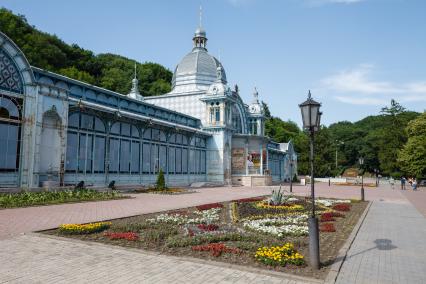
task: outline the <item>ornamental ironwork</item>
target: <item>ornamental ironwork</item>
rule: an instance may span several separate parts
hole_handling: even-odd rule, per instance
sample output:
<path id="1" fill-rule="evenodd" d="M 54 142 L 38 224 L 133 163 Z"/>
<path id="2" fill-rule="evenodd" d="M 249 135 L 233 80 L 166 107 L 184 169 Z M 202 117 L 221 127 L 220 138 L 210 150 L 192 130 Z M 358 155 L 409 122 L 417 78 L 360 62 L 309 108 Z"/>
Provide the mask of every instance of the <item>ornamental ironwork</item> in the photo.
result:
<path id="1" fill-rule="evenodd" d="M 11 58 L 2 50 L 0 50 L 0 89 L 1 89 L 18 93 L 23 93 L 23 86 L 19 72 L 16 66 Z"/>

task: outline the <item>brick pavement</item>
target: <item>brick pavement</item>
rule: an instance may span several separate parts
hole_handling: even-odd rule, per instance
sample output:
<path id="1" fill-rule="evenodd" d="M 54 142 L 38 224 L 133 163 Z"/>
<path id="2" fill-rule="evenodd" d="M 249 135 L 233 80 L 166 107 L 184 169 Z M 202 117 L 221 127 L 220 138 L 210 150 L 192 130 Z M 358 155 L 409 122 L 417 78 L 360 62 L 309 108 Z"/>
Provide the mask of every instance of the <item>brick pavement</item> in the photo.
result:
<path id="1" fill-rule="evenodd" d="M 200 189 L 197 193 L 177 196 L 146 194 L 135 195 L 133 199 L 48 206 L 16 209 L 0 210 L 0 246 L 0 259 L 9 261 L 2 261 L 0 267 L 0 283 L 10 281 L 17 283 L 40 282 L 117 282 L 174 283 L 199 282 L 273 283 L 287 280 L 232 268 L 212 266 L 205 263 L 197 263 L 159 255 L 151 255 L 126 249 L 95 244 L 81 243 L 69 240 L 59 240 L 33 235 L 18 235 L 32 231 L 57 227 L 59 224 L 73 222 L 79 223 L 123 217 L 208 203 L 266 194 L 270 193 L 271 187 L 247 188 L 222 188 Z M 422 256 L 426 255 L 425 245 L 423 241 L 426 231 L 425 219 L 406 198 L 414 202 L 419 210 L 424 210 L 426 205 L 418 201 L 426 199 L 426 192 L 407 193 L 382 184 L 378 189 L 366 188 L 366 198 L 374 202 L 351 248 L 338 276 L 337 283 L 426 283 L 426 265 Z M 330 187 L 326 184 L 318 183 L 316 187 L 317 196 L 344 198 L 359 198 L 359 187 L 348 186 Z M 295 186 L 294 190 L 296 195 L 310 195 L 309 186 Z"/>
<path id="2" fill-rule="evenodd" d="M 397 190 L 393 193 L 401 194 L 400 200 L 382 198 L 382 200 L 374 201 L 366 218 L 349 251 L 341 269 L 336 282 L 344 284 L 357 283 L 406 283 L 415 284 L 426 283 L 426 244 L 425 240 L 426 232 L 426 218 L 403 196 L 407 194 Z M 415 193 L 409 193 L 411 199 L 426 200 L 426 192 Z M 423 211 L 426 207 L 423 202 Z"/>
<path id="3" fill-rule="evenodd" d="M 228 283 L 281 283 L 286 284 L 309 283 L 320 283 L 316 281 L 308 281 L 295 277 L 284 277 L 281 273 L 274 273 L 270 275 L 235 269 L 228 264 L 224 265 L 214 265 L 204 262 L 195 262 L 171 256 L 166 256 L 113 246 L 89 242 L 85 243 L 73 240 L 64 240 L 41 235 L 30 234 L 0 241 L 0 259 L 6 260 L 0 266 L 0 283 L 115 283 Z"/>

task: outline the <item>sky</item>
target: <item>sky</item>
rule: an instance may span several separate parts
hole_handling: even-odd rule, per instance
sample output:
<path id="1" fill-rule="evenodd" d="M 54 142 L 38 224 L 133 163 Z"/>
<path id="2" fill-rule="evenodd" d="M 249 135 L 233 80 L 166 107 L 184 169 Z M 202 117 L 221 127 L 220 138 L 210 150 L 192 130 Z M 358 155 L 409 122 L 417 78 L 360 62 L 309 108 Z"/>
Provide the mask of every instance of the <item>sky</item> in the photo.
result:
<path id="1" fill-rule="evenodd" d="M 159 63 L 172 70 L 192 47 L 192 36 L 199 23 L 199 10 L 202 5 L 202 25 L 207 32 L 209 53 L 220 59 L 226 71 L 228 83 L 231 87 L 238 84 L 242 98 L 247 102 L 252 102 L 254 86 L 259 90 L 259 98 L 267 103 L 274 116 L 301 124 L 301 117 L 298 105 L 305 100 L 310 89 L 314 99 L 322 103 L 322 123 L 326 125 L 343 120 L 356 121 L 366 116 L 379 114 L 380 110 L 394 99 L 408 109 L 421 112 L 426 110 L 426 0 L 206 0 L 176 0 L 135 1 L 78 0 L 68 1 L 46 0 L 0 0 L 0 5 L 17 13 L 25 15 L 29 23 L 41 30 L 56 35 L 68 43 L 75 43 L 96 53 L 114 53 L 143 62 L 147 61 Z"/>

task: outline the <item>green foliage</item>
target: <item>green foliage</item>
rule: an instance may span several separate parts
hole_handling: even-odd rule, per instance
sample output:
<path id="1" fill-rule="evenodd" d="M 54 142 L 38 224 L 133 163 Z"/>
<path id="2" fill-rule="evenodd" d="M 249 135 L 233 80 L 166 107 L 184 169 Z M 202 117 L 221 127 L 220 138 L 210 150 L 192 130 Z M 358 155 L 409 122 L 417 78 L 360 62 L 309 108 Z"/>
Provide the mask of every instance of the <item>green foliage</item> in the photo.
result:
<path id="1" fill-rule="evenodd" d="M 70 45 L 61 40 L 57 36 L 42 32 L 29 24 L 24 16 L 14 14 L 3 7 L 0 11 L 0 24 L 1 30 L 13 40 L 21 49 L 29 61 L 31 65 L 54 72 L 82 81 L 124 94 L 129 93 L 131 86 L 131 79 L 133 78 L 134 66 L 135 61 L 118 55 L 110 54 L 104 54 L 94 55 L 92 51 L 86 50 L 75 44 Z M 137 74 L 139 81 L 139 89 L 142 95 L 147 96 L 152 96 L 167 93 L 171 88 L 172 73 L 161 65 L 153 63 L 147 62 L 145 64 L 137 63 Z"/>
<path id="2" fill-rule="evenodd" d="M 336 123 L 329 126 L 332 147 L 335 151 L 337 146 L 338 152 L 338 163 L 342 168 L 336 169 L 341 171 L 346 168 L 358 166 L 358 159 L 360 156 L 364 157 L 364 168 L 371 173 L 374 169 L 379 169 L 383 175 L 401 176 L 400 164 L 398 161 L 398 152 L 403 146 L 407 140 L 407 134 L 405 128 L 410 121 L 416 118 L 419 114 L 415 112 L 407 111 L 399 104 L 392 99 L 390 106 L 384 107 L 379 115 L 367 117 L 354 123 L 345 121 Z M 336 141 L 343 141 L 343 145 L 336 144 Z"/>
<path id="3" fill-rule="evenodd" d="M 13 194 L 0 194 L 0 208 L 5 208 L 24 207 L 38 205 L 43 205 L 63 203 L 72 202 L 85 201 L 102 200 L 113 199 L 122 197 L 120 193 L 116 191 L 100 192 L 95 190 L 85 189 L 81 189 L 77 190 L 69 190 L 50 192 L 51 191 L 37 192 L 25 192 Z"/>
<path id="4" fill-rule="evenodd" d="M 163 190 L 167 189 L 165 181 L 164 173 L 162 169 L 160 168 L 157 178 L 156 185 L 156 190 Z"/>
<path id="5" fill-rule="evenodd" d="M 417 118 L 409 122 L 406 130 L 408 134 L 408 140 L 407 142 L 399 153 L 398 158 L 402 170 L 409 175 L 413 175 L 419 178 L 426 177 L 426 111 Z"/>

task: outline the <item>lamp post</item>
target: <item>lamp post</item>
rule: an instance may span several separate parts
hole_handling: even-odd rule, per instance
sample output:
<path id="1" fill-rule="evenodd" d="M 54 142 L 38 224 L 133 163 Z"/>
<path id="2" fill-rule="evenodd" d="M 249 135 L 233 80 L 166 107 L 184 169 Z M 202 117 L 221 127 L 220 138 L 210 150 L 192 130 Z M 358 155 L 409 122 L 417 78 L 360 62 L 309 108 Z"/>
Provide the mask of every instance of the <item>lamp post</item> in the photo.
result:
<path id="1" fill-rule="evenodd" d="M 363 178 L 364 172 L 362 172 L 361 177 L 361 200 L 364 201 L 365 199 L 364 189 L 363 182 Z M 361 171 L 363 171 L 364 158 L 360 156 L 359 161 Z"/>
<path id="2" fill-rule="evenodd" d="M 293 162 L 294 164 L 293 156 L 293 151 L 291 151 L 290 154 L 290 158 L 289 162 L 290 166 L 290 193 L 292 193 L 292 185 L 293 181 L 292 183 L 293 177 Z"/>
<path id="3" fill-rule="evenodd" d="M 303 128 L 309 132 L 310 138 L 310 160 L 311 182 L 311 188 L 312 210 L 311 215 L 308 219 L 309 239 L 309 246 L 310 260 L 311 266 L 315 269 L 319 269 L 320 264 L 319 245 L 319 239 L 318 220 L 315 214 L 315 203 L 314 180 L 314 166 L 313 162 L 314 154 L 314 134 L 319 130 L 320 126 L 321 115 L 320 108 L 321 104 L 315 101 L 311 97 L 311 92 L 309 91 L 307 100 L 301 104 L 299 106 L 301 110 L 303 124 Z"/>

